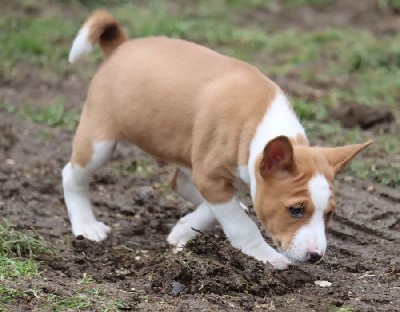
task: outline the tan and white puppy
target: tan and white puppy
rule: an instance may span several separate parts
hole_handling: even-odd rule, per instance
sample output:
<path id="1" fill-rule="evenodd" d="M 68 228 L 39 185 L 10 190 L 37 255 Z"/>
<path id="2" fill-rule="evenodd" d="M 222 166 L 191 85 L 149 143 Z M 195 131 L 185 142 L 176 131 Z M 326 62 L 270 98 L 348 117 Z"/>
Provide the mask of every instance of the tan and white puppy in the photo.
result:
<path id="1" fill-rule="evenodd" d="M 105 57 L 90 85 L 74 141 L 71 160 L 63 170 L 64 196 L 74 235 L 82 235 L 91 241 L 105 240 L 110 228 L 95 218 L 88 194 L 89 181 L 94 172 L 108 160 L 118 140 L 127 140 L 159 159 L 178 164 L 171 185 L 178 193 L 198 206 L 196 210 L 182 218 L 173 229 L 167 240 L 178 251 L 199 232 L 192 230 L 207 231 L 218 221 L 232 245 L 258 260 L 271 263 L 276 269 L 286 269 L 290 263 L 302 261 L 316 262 L 325 254 L 326 245 L 325 227 L 334 213 L 333 179 L 349 160 L 372 142 L 335 148 L 310 147 L 303 128 L 283 91 L 254 67 L 239 60 L 221 55 L 207 48 L 183 40 L 158 37 L 128 40 L 120 25 L 106 11 L 96 11 L 83 25 L 72 45 L 68 61 L 73 63 L 91 51 L 95 43 L 99 43 Z M 249 217 L 238 200 L 236 186 L 239 181 L 248 185 L 257 215 L 274 242 L 283 253 L 279 253 L 266 243 L 256 225 Z"/>

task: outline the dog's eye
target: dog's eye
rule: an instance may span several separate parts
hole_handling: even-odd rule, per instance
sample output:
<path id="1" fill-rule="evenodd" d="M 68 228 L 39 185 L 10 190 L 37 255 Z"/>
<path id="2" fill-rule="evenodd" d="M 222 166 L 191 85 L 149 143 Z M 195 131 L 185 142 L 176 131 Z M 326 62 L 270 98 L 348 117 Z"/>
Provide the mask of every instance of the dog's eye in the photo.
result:
<path id="1" fill-rule="evenodd" d="M 325 221 L 328 222 L 333 216 L 333 211 L 328 211 L 330 212 L 325 213 Z"/>
<path id="2" fill-rule="evenodd" d="M 288 208 L 289 214 L 294 218 L 302 218 L 304 213 L 305 208 L 303 204 L 298 204 Z"/>

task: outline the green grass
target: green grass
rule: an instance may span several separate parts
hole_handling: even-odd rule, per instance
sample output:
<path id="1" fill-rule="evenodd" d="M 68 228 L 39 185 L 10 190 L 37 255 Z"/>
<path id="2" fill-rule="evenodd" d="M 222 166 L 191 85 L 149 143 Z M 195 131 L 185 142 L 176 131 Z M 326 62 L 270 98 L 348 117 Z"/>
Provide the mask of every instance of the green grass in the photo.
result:
<path id="1" fill-rule="evenodd" d="M 35 259 L 35 255 L 46 253 L 51 254 L 55 254 L 55 249 L 37 235 L 28 235 L 17 229 L 8 223 L 3 221 L 0 225 L 0 311 L 9 311 L 11 307 L 21 299 L 30 301 L 33 305 L 37 307 L 36 311 L 51 310 L 51 311 L 82 310 L 91 309 L 105 311 L 116 311 L 129 307 L 126 303 L 120 300 L 116 300 L 112 295 L 98 285 L 91 276 L 85 275 L 72 286 L 72 294 L 68 296 L 61 296 L 45 291 L 39 286 L 35 284 L 35 279 L 40 279 L 39 263 Z"/>
<path id="2" fill-rule="evenodd" d="M 56 14 L 52 13 L 39 18 L 35 18 L 10 14 L 0 20 L 0 27 L 2 31 L 0 35 L 0 40 L 2 43 L 2 48 L 0 54 L 1 63 L 0 72 L 5 76 L 12 79 L 17 74 L 15 65 L 22 61 L 30 65 L 36 66 L 40 68 L 50 68 L 56 71 L 65 66 L 68 53 L 68 44 L 71 37 L 73 36 L 76 26 L 71 20 L 60 18 Z"/>
<path id="3" fill-rule="evenodd" d="M 0 105 L 0 111 L 3 110 L 11 114 L 14 114 L 20 116 L 29 121 L 40 124 L 46 125 L 50 127 L 63 127 L 69 130 L 75 129 L 77 125 L 79 120 L 79 116 L 78 112 L 71 110 L 66 110 L 63 99 L 57 99 L 53 104 L 46 107 L 40 107 L 33 105 L 25 105 L 21 107 L 16 106 L 11 104 L 4 104 Z M 43 135 L 46 137 L 46 134 Z"/>
<path id="4" fill-rule="evenodd" d="M 51 294 L 46 295 L 46 303 L 38 310 L 42 309 L 54 311 L 62 311 L 71 310 L 75 311 L 86 310 L 97 310 L 110 312 L 113 311 L 120 311 L 120 309 L 128 309 L 129 307 L 127 304 L 120 300 L 112 299 L 104 293 L 106 292 L 96 288 L 88 290 L 82 290 L 75 294 L 70 296 L 66 296 L 62 297 Z"/>
<path id="5" fill-rule="evenodd" d="M 305 124 L 311 138 L 322 140 L 328 145 L 340 145 L 359 142 L 368 138 L 356 128 L 348 130 L 341 128 L 337 121 L 326 121 L 330 111 L 341 103 L 354 102 L 368 106 L 387 105 L 397 114 L 400 100 L 400 34 L 377 35 L 360 29 L 345 27 L 329 27 L 306 31 L 294 28 L 278 29 L 272 24 L 256 22 L 244 23 L 243 16 L 250 18 L 259 11 L 272 12 L 279 6 L 283 9 L 294 10 L 305 5 L 329 7 L 335 3 L 330 0 L 289 0 L 283 3 L 275 0 L 263 1 L 222 0 L 193 2 L 189 5 L 159 0 L 123 2 L 117 1 L 60 1 L 49 10 L 34 1 L 26 0 L 17 3 L 22 10 L 40 8 L 38 17 L 11 11 L 0 20 L 2 49 L 0 49 L 0 75 L 9 80 L 18 79 L 18 64 L 23 64 L 46 71 L 49 79 L 74 74 L 88 82 L 102 57 L 97 47 L 86 62 L 71 66 L 66 62 L 71 42 L 82 23 L 92 10 L 105 6 L 124 25 L 131 38 L 162 35 L 194 41 L 254 64 L 273 79 L 288 77 L 295 83 L 296 96 L 292 96 L 294 108 Z M 28 103 L 8 103 L 6 111 L 21 116 L 27 120 L 53 127 L 63 127 L 69 130 L 76 128 L 78 120 L 77 112 L 65 110 L 64 99 L 56 99 L 53 105 L 40 109 Z M 396 167 L 393 175 L 378 169 L 374 174 L 357 174 L 387 185 L 396 184 L 398 171 Z M 375 148 L 382 150 L 388 155 L 393 152 L 389 146 L 394 140 L 388 137 L 389 141 L 378 140 L 365 152 L 372 157 L 376 156 Z M 399 0 L 380 0 L 379 5 L 386 8 L 396 8 Z M 62 5 L 66 5 L 76 13 L 74 17 L 64 14 Z M 286 90 L 290 95 L 293 90 L 290 86 Z M 371 166 L 366 163 L 364 172 Z M 314 90 L 320 92 L 316 98 Z M 353 171 L 361 167 L 354 165 Z M 126 168 L 134 171 L 138 168 Z"/>
<path id="6" fill-rule="evenodd" d="M 0 256 L 0 281 L 7 278 L 35 276 L 38 272 L 38 267 L 36 262 L 32 259 L 22 260 L 11 259 L 5 256 Z"/>
<path id="7" fill-rule="evenodd" d="M 39 109 L 33 106 L 26 106 L 20 109 L 19 114 L 26 119 L 35 123 L 43 124 L 52 127 L 65 127 L 68 129 L 72 129 L 76 128 L 79 120 L 79 116 L 77 112 L 69 111 L 65 110 L 64 102 L 63 100 L 59 100 L 52 105 L 45 108 Z"/>
<path id="8" fill-rule="evenodd" d="M 381 8 L 384 9 L 396 10 L 396 11 L 400 10 L 400 0 L 378 0 L 378 3 Z"/>
<path id="9" fill-rule="evenodd" d="M 55 249 L 46 243 L 37 235 L 31 236 L 23 233 L 4 221 L 3 223 L 0 223 L 0 312 L 4 308 L 6 304 L 16 299 L 32 296 L 33 292 L 32 290 L 22 290 L 6 285 L 10 282 L 22 281 L 28 278 L 36 277 L 39 274 L 38 263 L 33 259 L 34 255 L 42 253 L 53 253 Z"/>
<path id="10" fill-rule="evenodd" d="M 391 187 L 398 187 L 400 184 L 400 163 L 389 163 L 383 160 L 377 159 L 355 159 L 351 162 L 346 174 L 369 180 Z"/>
<path id="11" fill-rule="evenodd" d="M 23 257 L 23 256 L 31 258 L 36 254 L 43 253 L 51 253 L 54 249 L 50 245 L 43 241 L 40 237 L 36 235 L 32 236 L 25 234 L 15 228 L 9 224 L 3 221 L 3 223 L 0 223 L 0 256 L 10 256 Z"/>
<path id="12" fill-rule="evenodd" d="M 147 1 L 127 1 L 107 0 L 92 1 L 78 0 L 74 1 L 58 0 L 50 5 L 32 0 L 13 1 L 13 10 L 7 10 L 0 20 L 0 81 L 12 88 L 26 79 L 22 74 L 27 68 L 34 73 L 40 71 L 40 79 L 48 80 L 59 79 L 75 75 L 86 85 L 103 57 L 98 48 L 85 61 L 75 65 L 68 64 L 67 59 L 71 43 L 85 18 L 96 8 L 105 7 L 123 24 L 131 37 L 157 36 L 162 35 L 194 41 L 253 64 L 274 80 L 290 80 L 291 84 L 285 89 L 292 98 L 294 108 L 301 119 L 311 140 L 334 146 L 366 141 L 370 136 L 356 127 L 344 130 L 337 121 L 328 120 L 331 110 L 343 103 L 354 102 L 369 106 L 386 105 L 399 117 L 400 87 L 400 34 L 374 34 L 365 30 L 343 26 L 308 29 L 282 28 L 267 19 L 251 19 L 261 13 L 288 10 L 294 11 L 306 5 L 328 9 L 335 4 L 333 0 L 212 0 L 184 2 L 177 2 L 157 0 Z M 31 287 L 25 290 L 17 286 L 20 281 L 40 279 L 40 270 L 34 256 L 41 253 L 53 252 L 53 248 L 37 236 L 30 236 L 3 222 L 0 226 L 0 310 L 7 310 L 21 298 L 28 298 L 40 310 L 64 311 L 69 310 L 91 310 L 114 311 L 128 306 L 122 301 L 115 300 L 89 276 L 85 276 L 70 285 L 71 295 L 67 296 L 46 293 L 33 282 Z M 393 187 L 400 187 L 400 167 L 391 156 L 400 154 L 398 134 L 382 134 L 373 136 L 374 143 L 359 157 L 351 162 L 345 173 Z M 67 130 L 73 130 L 78 122 L 78 113 L 65 107 L 65 98 L 56 98 L 53 104 L 46 107 L 32 103 L 4 103 L 0 105 L 0 113 L 15 115 L 27 121 L 45 126 L 40 136 L 44 139 L 52 135 L 52 128 L 61 127 Z M 151 173 L 150 163 L 140 162 L 117 169 L 127 172 Z M 400 0 L 378 0 L 378 6 L 384 10 L 400 10 Z M 332 310 L 338 312 L 351 312 L 350 306 Z M 149 301 L 149 296 L 143 296 L 142 301 Z"/>

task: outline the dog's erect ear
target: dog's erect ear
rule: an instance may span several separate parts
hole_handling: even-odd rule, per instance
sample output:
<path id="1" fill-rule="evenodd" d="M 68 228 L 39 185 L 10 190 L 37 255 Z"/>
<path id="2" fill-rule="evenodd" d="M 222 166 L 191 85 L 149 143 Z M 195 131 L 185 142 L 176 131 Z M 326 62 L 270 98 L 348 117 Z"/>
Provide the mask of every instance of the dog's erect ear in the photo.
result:
<path id="1" fill-rule="evenodd" d="M 261 176 L 265 177 L 269 174 L 281 171 L 285 171 L 290 172 L 293 166 L 293 148 L 291 143 L 288 137 L 284 136 L 278 136 L 269 142 L 265 147 L 263 153 L 263 157 L 260 164 L 260 168 L 259 168 Z"/>
<path id="2" fill-rule="evenodd" d="M 370 141 L 360 144 L 348 145 L 340 147 L 332 148 L 318 148 L 324 155 L 330 164 L 334 169 L 335 174 L 339 173 L 352 158 L 371 144 L 372 144 L 372 141 Z"/>

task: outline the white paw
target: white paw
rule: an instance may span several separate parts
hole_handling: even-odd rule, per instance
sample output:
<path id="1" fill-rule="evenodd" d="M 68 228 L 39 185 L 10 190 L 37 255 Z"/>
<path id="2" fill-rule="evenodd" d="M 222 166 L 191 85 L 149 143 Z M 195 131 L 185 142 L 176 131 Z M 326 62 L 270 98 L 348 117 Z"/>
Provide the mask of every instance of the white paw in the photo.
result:
<path id="1" fill-rule="evenodd" d="M 285 270 L 291 265 L 291 261 L 283 255 L 272 248 L 268 245 L 263 243 L 252 248 L 242 251 L 245 253 L 255 258 L 256 259 L 265 263 L 270 263 L 275 269 L 280 270 Z"/>
<path id="2" fill-rule="evenodd" d="M 284 270 L 288 268 L 291 264 L 291 261 L 281 254 L 277 253 L 278 254 L 267 261 L 271 264 L 272 264 L 275 269 L 280 270 Z"/>
<path id="3" fill-rule="evenodd" d="M 192 229 L 187 223 L 180 221 L 174 226 L 174 227 L 171 232 L 168 236 L 167 239 L 168 244 L 172 246 L 172 250 L 174 254 L 182 250 L 188 241 L 196 237 L 197 233 L 197 232 Z"/>
<path id="4" fill-rule="evenodd" d="M 94 241 L 99 242 L 107 238 L 107 234 L 111 231 L 111 228 L 103 223 L 95 220 L 89 223 L 81 224 L 76 225 L 72 227 L 73 233 L 76 237 L 80 235 L 81 235 L 87 239 Z"/>

